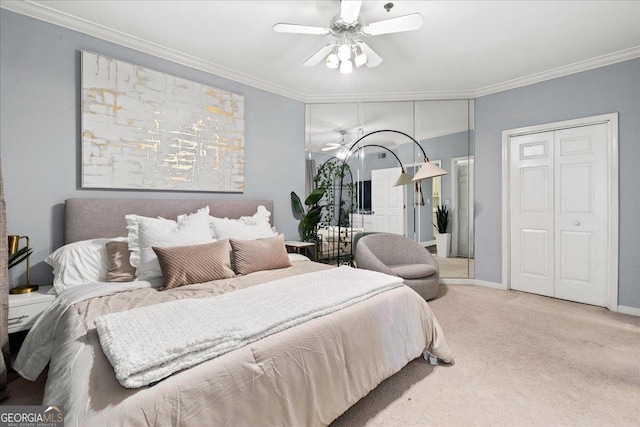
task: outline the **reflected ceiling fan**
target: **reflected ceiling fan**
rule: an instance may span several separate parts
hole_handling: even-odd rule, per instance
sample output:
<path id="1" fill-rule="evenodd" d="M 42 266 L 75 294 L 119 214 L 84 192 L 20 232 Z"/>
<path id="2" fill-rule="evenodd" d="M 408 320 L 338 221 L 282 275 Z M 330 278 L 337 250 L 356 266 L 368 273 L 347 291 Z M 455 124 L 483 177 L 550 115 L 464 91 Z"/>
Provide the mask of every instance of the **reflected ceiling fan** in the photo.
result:
<path id="1" fill-rule="evenodd" d="M 342 142 L 341 143 L 331 142 L 325 144 L 325 147 L 322 148 L 321 151 L 331 151 L 339 149 L 343 149 L 340 151 L 344 151 L 348 148 L 345 143 L 345 136 L 347 132 L 344 130 L 340 130 L 340 134 L 342 138 Z"/>
<path id="2" fill-rule="evenodd" d="M 362 36 L 371 36 L 417 30 L 423 25 L 423 18 L 421 14 L 415 13 L 363 25 L 359 17 L 362 0 L 341 0 L 341 12 L 331 20 L 328 28 L 282 23 L 275 24 L 273 28 L 276 32 L 318 35 L 326 35 L 330 34 L 336 37 L 335 42 L 326 45 L 304 62 L 303 66 L 310 67 L 317 65 L 324 58 L 326 66 L 333 69 L 339 69 L 341 73 L 351 73 L 354 65 L 358 67 L 365 65 L 370 68 L 380 65 L 382 58 L 376 53 L 363 41 L 358 38 Z M 393 3 L 387 3 L 384 7 L 388 12 L 393 7 Z"/>

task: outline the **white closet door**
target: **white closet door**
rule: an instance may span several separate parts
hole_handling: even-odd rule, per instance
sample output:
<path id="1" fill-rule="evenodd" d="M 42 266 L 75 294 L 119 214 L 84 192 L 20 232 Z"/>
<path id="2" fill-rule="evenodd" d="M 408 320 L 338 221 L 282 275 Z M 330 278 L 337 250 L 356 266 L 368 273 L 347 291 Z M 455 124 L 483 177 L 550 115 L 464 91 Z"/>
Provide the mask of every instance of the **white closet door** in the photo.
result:
<path id="1" fill-rule="evenodd" d="M 375 231 L 386 232 L 405 235 L 404 186 L 394 186 L 401 172 L 401 168 L 390 168 L 386 169 L 372 170 L 372 209 L 374 212 Z"/>
<path id="2" fill-rule="evenodd" d="M 555 224 L 555 264 L 556 268 L 555 297 L 605 307 L 608 301 L 608 259 L 607 246 L 608 236 L 607 199 L 607 124 L 601 124 L 563 130 L 555 132 L 556 149 L 555 154 L 555 203 L 556 207 Z"/>
<path id="3" fill-rule="evenodd" d="M 519 136 L 511 138 L 510 151 L 510 208 L 511 216 L 510 237 L 511 263 L 510 268 L 512 289 L 550 296 L 554 295 L 554 170 L 553 162 L 554 152 L 553 131 L 535 134 Z"/>

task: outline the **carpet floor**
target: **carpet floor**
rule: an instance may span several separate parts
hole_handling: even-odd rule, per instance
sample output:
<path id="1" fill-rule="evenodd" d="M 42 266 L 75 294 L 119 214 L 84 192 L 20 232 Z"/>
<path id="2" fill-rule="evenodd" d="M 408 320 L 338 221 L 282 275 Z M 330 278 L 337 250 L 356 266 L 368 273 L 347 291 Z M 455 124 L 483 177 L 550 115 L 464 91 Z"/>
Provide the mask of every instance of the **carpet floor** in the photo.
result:
<path id="1" fill-rule="evenodd" d="M 503 291 L 474 286 L 442 286 L 438 297 L 429 303 L 440 322 L 455 359 L 455 364 L 450 366 L 432 366 L 420 359 L 411 362 L 397 374 L 385 381 L 333 423 L 333 427 L 356 426 L 640 426 L 640 318 L 611 312 L 604 309 L 515 291 Z"/>

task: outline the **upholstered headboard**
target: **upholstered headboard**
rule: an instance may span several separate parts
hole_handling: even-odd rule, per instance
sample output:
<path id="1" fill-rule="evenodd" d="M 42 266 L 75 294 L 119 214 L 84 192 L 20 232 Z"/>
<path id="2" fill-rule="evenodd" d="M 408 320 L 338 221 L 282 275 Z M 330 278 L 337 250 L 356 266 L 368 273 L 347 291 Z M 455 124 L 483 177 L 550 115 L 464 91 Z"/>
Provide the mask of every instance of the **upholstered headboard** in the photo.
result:
<path id="1" fill-rule="evenodd" d="M 273 225 L 273 201 L 264 200 L 260 201 L 230 201 L 207 199 L 194 200 L 190 199 L 183 200 L 173 199 L 118 199 L 74 198 L 65 200 L 65 227 L 64 240 L 66 244 L 78 241 L 104 237 L 127 236 L 125 215 L 130 214 L 152 217 L 161 217 L 174 220 L 180 214 L 192 213 L 205 206 L 209 205 L 211 215 L 218 217 L 238 218 L 242 216 L 250 216 L 255 213 L 259 205 L 263 205 L 272 213 L 271 220 Z"/>

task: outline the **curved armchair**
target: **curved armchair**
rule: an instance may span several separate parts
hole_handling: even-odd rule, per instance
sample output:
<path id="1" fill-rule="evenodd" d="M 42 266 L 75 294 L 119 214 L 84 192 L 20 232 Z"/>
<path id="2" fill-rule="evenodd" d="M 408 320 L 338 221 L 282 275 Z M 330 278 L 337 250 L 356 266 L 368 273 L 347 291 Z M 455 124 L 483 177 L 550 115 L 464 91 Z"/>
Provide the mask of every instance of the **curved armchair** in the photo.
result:
<path id="1" fill-rule="evenodd" d="M 438 292 L 439 278 L 438 265 L 429 252 L 417 242 L 400 235 L 385 233 L 379 233 L 362 236 L 358 241 L 355 250 L 355 260 L 358 268 L 376 271 L 403 278 L 405 284 L 413 289 L 426 300 L 434 298 Z"/>

